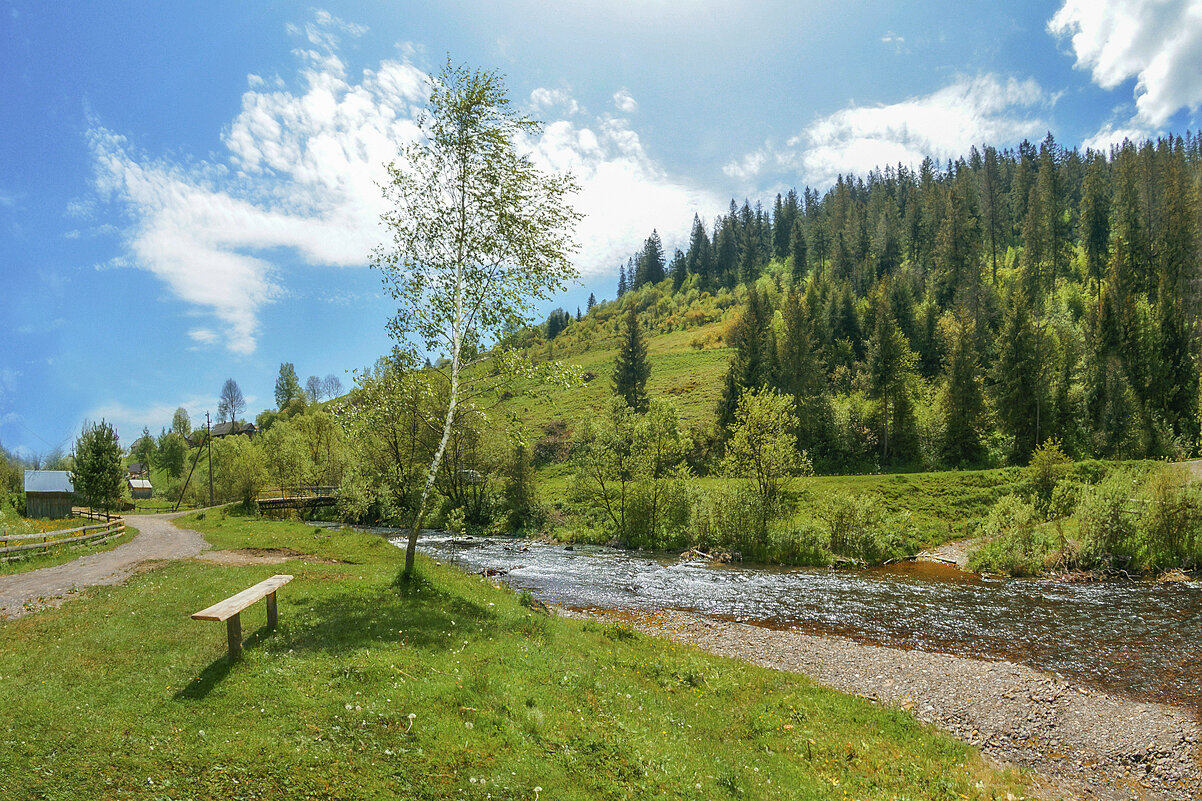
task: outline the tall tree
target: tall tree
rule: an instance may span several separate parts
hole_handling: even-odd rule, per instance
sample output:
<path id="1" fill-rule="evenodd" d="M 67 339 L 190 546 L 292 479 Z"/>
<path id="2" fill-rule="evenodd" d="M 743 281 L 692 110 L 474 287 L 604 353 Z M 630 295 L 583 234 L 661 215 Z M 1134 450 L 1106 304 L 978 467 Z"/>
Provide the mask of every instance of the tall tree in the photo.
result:
<path id="1" fill-rule="evenodd" d="M 191 428 L 190 419 L 187 410 L 182 407 L 178 407 L 173 416 L 172 427 L 172 431 L 186 437 L 191 433 Z"/>
<path id="2" fill-rule="evenodd" d="M 879 405 L 881 456 L 886 462 L 904 457 L 904 443 L 890 441 L 904 438 L 913 426 L 913 409 L 909 394 L 909 386 L 917 360 L 905 335 L 897 327 L 891 311 L 887 285 L 881 284 L 873 296 L 876 308 L 874 331 L 868 347 L 866 369 L 868 380 L 868 393 Z"/>
<path id="3" fill-rule="evenodd" d="M 304 392 L 311 401 L 316 402 L 320 401 L 324 393 L 324 385 L 322 379 L 312 374 L 306 379 Z"/>
<path id="4" fill-rule="evenodd" d="M 274 395 L 277 408 L 282 412 L 293 400 L 302 396 L 303 391 L 293 363 L 285 362 L 280 365 L 275 387 Z"/>
<path id="5" fill-rule="evenodd" d="M 239 416 L 245 409 L 246 405 L 244 397 L 238 385 L 234 379 L 228 378 L 224 383 L 220 394 L 218 406 L 218 421 L 236 422 Z"/>
<path id="6" fill-rule="evenodd" d="M 1024 463 L 1046 437 L 1047 423 L 1044 417 L 1047 409 L 1047 365 L 1044 357 L 1047 350 L 1042 340 L 1043 332 L 1034 319 L 1030 303 L 1021 287 L 1014 291 L 1002 328 L 998 336 L 999 351 L 994 367 L 994 402 L 1003 431 L 1014 439 L 1013 459 Z"/>
<path id="7" fill-rule="evenodd" d="M 651 236 L 646 239 L 642 250 L 637 261 L 631 287 L 636 289 L 646 284 L 656 284 L 665 279 L 665 260 L 661 240 L 657 231 L 653 230 Z"/>
<path id="8" fill-rule="evenodd" d="M 647 357 L 647 348 L 640 331 L 637 310 L 632 306 L 627 312 L 624 331 L 612 379 L 613 395 L 623 398 L 629 407 L 639 413 L 645 412 L 649 406 L 646 385 L 651 369 Z"/>
<path id="9" fill-rule="evenodd" d="M 576 274 L 569 257 L 577 248 L 571 233 L 579 216 L 566 201 L 577 188 L 571 176 L 545 174 L 518 148 L 518 141 L 537 132 L 539 124 L 513 111 L 499 74 L 453 65 L 450 61 L 430 81 L 427 112 L 419 119 L 421 138 L 403 150 L 403 164 L 390 163 L 384 195 L 392 207 L 381 216 L 391 235 L 390 243 L 373 251 L 372 264 L 382 272 L 399 309 L 388 327 L 399 348 L 413 365 L 417 362 L 415 343 L 449 356 L 445 413 L 440 440 L 434 452 L 408 538 L 404 579 L 412 574 L 417 540 L 429 503 L 430 494 L 457 417 L 466 344 L 469 352 L 529 323 L 534 303 L 562 290 Z M 497 356 L 501 374 L 513 372 L 518 358 L 508 352 L 488 351 L 481 359 Z"/>
<path id="10" fill-rule="evenodd" d="M 80 436 L 76 441 L 74 463 L 71 475 L 74 490 L 88 507 L 101 509 L 107 512 L 115 508 L 122 495 L 123 485 L 123 472 L 121 464 L 121 450 L 118 437 L 112 426 L 103 419 L 98 423 L 85 423 Z"/>
<path id="11" fill-rule="evenodd" d="M 1008 228 L 1006 198 L 1003 187 L 1000 165 L 996 148 L 986 147 L 984 151 L 983 165 L 980 173 L 981 181 L 981 205 L 985 240 L 990 259 L 992 283 L 996 285 L 997 277 L 998 252 L 1004 248 L 1005 232 Z"/>
<path id="12" fill-rule="evenodd" d="M 597 304 L 597 301 L 593 292 L 590 292 L 587 302 L 586 308 L 590 313 Z"/>
<path id="13" fill-rule="evenodd" d="M 1110 192 L 1108 167 L 1104 157 L 1091 153 L 1083 186 L 1080 210 L 1080 241 L 1084 253 L 1087 276 L 1095 282 L 1095 292 L 1100 291 L 1100 283 L 1107 264 L 1110 233 Z"/>
<path id="14" fill-rule="evenodd" d="M 953 465 L 970 465 L 979 461 L 982 454 L 980 432 L 984 411 L 984 403 L 980 383 L 979 370 L 970 322 L 958 321 L 950 330 L 950 343 L 946 385 L 943 398 L 944 418 L 944 439 L 942 444 L 944 458 Z"/>

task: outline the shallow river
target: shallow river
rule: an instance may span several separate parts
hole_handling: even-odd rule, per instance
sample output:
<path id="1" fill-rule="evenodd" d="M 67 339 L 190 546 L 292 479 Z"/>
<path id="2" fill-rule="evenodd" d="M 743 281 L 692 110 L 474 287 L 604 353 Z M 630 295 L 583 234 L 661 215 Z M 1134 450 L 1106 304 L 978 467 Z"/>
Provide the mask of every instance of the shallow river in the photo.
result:
<path id="1" fill-rule="evenodd" d="M 473 539 L 452 549 L 448 538 L 429 535 L 421 540 L 421 550 L 475 572 L 487 567 L 507 570 L 502 580 L 552 603 L 576 608 L 671 609 L 691 611 L 717 618 L 809 633 L 842 635 L 863 642 L 1023 663 L 1120 694 L 1181 703 L 1202 711 L 1202 582 L 1178 583 L 1130 582 L 1074 583 L 1047 580 L 985 579 L 934 563 L 908 563 L 860 571 L 678 563 L 673 556 L 636 553 L 595 546 L 564 547 L 529 541 Z"/>

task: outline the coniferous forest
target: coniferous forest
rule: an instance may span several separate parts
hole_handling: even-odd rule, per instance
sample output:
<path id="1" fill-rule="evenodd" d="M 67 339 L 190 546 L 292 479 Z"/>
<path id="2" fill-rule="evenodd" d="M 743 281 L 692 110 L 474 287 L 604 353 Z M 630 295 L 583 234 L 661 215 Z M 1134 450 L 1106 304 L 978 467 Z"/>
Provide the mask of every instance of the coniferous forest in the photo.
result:
<path id="1" fill-rule="evenodd" d="M 1039 445 L 1053 439 L 1072 458 L 1185 457 L 1199 447 L 1199 250 L 1202 137 L 1188 133 L 1099 152 L 1065 149 L 1049 135 L 1038 146 L 1025 141 L 1014 150 L 985 146 L 943 166 L 927 159 L 915 170 L 902 166 L 872 170 L 866 177 L 842 176 L 824 195 L 808 188 L 777 196 L 770 206 L 734 203 L 709 226 L 695 216 L 687 247 L 667 259 L 657 232 L 620 272 L 618 294 L 670 279 L 673 290 L 716 293 L 741 287 L 746 299 L 728 340 L 735 349 L 716 416 L 721 430 L 729 426 L 742 391 L 762 386 L 794 398 L 798 421 L 797 439 L 819 472 L 1025 463 Z"/>

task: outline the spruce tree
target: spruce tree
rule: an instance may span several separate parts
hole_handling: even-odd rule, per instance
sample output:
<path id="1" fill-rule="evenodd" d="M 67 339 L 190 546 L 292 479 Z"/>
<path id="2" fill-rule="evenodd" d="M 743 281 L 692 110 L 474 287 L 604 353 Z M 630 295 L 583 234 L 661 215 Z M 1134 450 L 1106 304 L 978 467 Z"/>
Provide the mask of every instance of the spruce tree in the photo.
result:
<path id="1" fill-rule="evenodd" d="M 647 355 L 647 348 L 640 331 L 637 311 L 633 306 L 628 310 L 625 322 L 625 328 L 612 379 L 613 395 L 623 398 L 629 407 L 639 413 L 647 411 L 649 401 L 646 390 L 646 385 L 651 370 Z"/>
<path id="2" fill-rule="evenodd" d="M 590 312 L 596 306 L 597 302 L 594 293 L 590 292 L 587 302 L 586 310 Z"/>
<path id="3" fill-rule="evenodd" d="M 123 486 L 123 472 L 121 464 L 121 450 L 118 437 L 112 426 L 102 419 L 98 424 L 85 423 L 80 438 L 76 441 L 74 464 L 71 477 L 74 490 L 88 507 L 101 509 L 107 512 L 115 507 L 121 497 Z"/>
<path id="4" fill-rule="evenodd" d="M 620 269 L 617 290 L 617 298 L 621 298 L 626 293 L 628 286 L 626 271 L 624 264 Z"/>
<path id="5" fill-rule="evenodd" d="M 957 465 L 970 465 L 979 462 L 981 455 L 980 427 L 984 411 L 983 400 L 978 378 L 978 367 L 970 324 L 962 322 L 953 328 L 944 399 L 944 425 L 943 456 L 949 463 Z"/>

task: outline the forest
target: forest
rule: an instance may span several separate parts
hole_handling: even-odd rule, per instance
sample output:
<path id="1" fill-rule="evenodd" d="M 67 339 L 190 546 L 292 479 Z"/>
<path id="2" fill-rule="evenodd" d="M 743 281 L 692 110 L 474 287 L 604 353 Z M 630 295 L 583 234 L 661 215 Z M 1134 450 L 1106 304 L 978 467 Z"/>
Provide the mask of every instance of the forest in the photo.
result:
<path id="1" fill-rule="evenodd" d="M 716 419 L 728 426 L 742 389 L 766 386 L 795 398 L 799 418 L 798 445 L 810 454 L 819 472 L 1024 464 L 1039 444 L 1054 438 L 1073 458 L 1185 457 L 1198 447 L 1199 186 L 1202 181 L 1202 140 L 1191 134 L 1119 146 L 1106 153 L 1064 149 L 1050 135 L 1037 146 L 1025 141 L 1014 150 L 986 146 L 941 168 L 928 159 L 915 171 L 902 166 L 872 171 L 866 178 L 843 176 L 823 196 L 811 189 L 776 196 L 771 210 L 745 202 L 715 219 L 710 229 L 695 217 L 687 248 L 666 259 L 656 232 L 620 272 L 618 295 L 669 279 L 675 291 L 719 292 L 745 286 L 742 309 L 727 343 L 735 348 Z"/>

